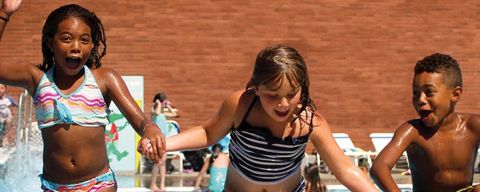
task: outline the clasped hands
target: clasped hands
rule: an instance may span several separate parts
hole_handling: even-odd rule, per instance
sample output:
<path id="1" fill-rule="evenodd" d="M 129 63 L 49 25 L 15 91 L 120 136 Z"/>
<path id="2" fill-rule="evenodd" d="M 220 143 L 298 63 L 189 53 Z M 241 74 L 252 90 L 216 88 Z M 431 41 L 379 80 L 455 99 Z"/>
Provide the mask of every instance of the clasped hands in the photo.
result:
<path id="1" fill-rule="evenodd" d="M 145 127 L 142 137 L 139 142 L 138 145 L 137 151 L 148 158 L 150 160 L 156 163 L 159 163 L 163 156 L 166 152 L 166 147 L 165 138 L 160 129 L 153 123 L 146 126 Z"/>

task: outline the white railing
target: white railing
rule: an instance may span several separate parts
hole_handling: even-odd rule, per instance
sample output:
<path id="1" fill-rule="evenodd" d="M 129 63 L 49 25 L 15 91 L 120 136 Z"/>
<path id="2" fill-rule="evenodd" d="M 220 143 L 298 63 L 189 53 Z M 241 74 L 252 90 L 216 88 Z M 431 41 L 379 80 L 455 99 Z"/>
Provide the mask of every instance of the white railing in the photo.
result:
<path id="1" fill-rule="evenodd" d="M 16 125 L 17 133 L 17 141 L 21 142 L 28 146 L 32 149 L 36 149 L 41 150 L 42 142 L 41 133 L 37 126 L 36 122 L 33 118 L 34 113 L 33 106 L 33 100 L 26 90 L 19 97 L 19 103 L 17 115 L 17 121 Z"/>

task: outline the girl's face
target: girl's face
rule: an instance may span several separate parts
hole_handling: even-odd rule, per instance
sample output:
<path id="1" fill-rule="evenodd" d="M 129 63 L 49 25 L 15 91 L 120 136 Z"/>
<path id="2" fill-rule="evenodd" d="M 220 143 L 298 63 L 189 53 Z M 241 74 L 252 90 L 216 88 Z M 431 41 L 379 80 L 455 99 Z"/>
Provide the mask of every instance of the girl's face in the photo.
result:
<path id="1" fill-rule="evenodd" d="M 57 72 L 62 72 L 68 76 L 72 76 L 77 75 L 89 58 L 92 50 L 94 46 L 92 40 L 90 27 L 81 19 L 76 17 L 69 17 L 59 23 L 57 30 L 53 37 L 49 43 L 49 48 L 53 51 L 54 55 L 55 65 Z"/>
<path id="2" fill-rule="evenodd" d="M 255 92 L 259 97 L 264 111 L 274 120 L 279 122 L 283 122 L 289 119 L 292 115 L 295 109 L 300 102 L 301 87 L 292 87 L 286 79 L 278 89 L 274 90 L 268 87 L 272 86 L 265 85 L 261 85 L 256 88 Z"/>

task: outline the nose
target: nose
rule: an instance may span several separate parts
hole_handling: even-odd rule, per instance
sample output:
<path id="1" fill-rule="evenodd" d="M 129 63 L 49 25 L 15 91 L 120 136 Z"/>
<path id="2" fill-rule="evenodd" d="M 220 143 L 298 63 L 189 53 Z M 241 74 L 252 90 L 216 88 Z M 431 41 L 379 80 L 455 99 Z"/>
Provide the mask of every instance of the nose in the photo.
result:
<path id="1" fill-rule="evenodd" d="M 73 53 L 80 53 L 81 49 L 80 48 L 80 42 L 78 41 L 73 41 L 71 45 L 71 47 L 70 52 Z"/>
<path id="2" fill-rule="evenodd" d="M 280 100 L 280 101 L 277 105 L 278 108 L 283 109 L 288 109 L 289 105 L 289 104 L 288 100 L 284 97 L 283 96 Z"/>
<path id="3" fill-rule="evenodd" d="M 420 93 L 415 99 L 414 97 L 415 102 L 414 100 L 416 106 L 420 107 L 426 104 L 427 102 L 425 93 L 421 92 L 423 93 Z"/>

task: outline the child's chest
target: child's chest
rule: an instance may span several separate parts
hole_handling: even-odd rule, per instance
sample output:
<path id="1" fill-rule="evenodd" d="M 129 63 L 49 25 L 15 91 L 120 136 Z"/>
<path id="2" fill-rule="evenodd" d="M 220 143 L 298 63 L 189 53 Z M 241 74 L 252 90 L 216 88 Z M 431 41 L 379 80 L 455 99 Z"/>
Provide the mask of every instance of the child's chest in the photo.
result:
<path id="1" fill-rule="evenodd" d="M 464 169 L 472 165 L 477 153 L 477 146 L 478 144 L 475 139 L 471 134 L 467 134 L 463 132 L 454 132 L 456 133 L 444 134 L 436 134 L 430 137 L 420 137 L 408 150 L 408 155 L 417 160 L 422 161 L 428 165 L 441 169 Z"/>

